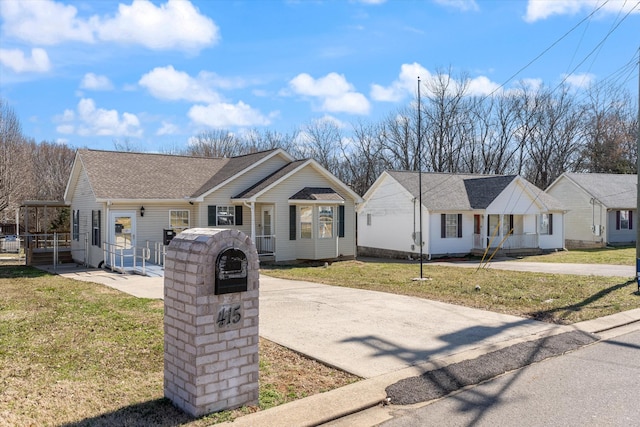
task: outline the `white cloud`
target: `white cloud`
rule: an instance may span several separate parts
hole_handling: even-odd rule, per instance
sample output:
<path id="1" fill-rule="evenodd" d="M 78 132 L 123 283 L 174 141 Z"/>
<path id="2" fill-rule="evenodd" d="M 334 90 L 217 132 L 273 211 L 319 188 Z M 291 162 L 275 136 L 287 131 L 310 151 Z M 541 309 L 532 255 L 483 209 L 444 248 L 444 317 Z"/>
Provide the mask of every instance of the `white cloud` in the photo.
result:
<path id="1" fill-rule="evenodd" d="M 51 68 L 51 64 L 47 53 L 44 49 L 38 48 L 33 48 L 31 51 L 31 58 L 25 56 L 24 52 L 18 49 L 0 49 L 0 63 L 18 73 L 27 72 L 48 72 Z"/>
<path id="2" fill-rule="evenodd" d="M 552 1 L 546 0 L 528 0 L 527 11 L 524 20 L 531 23 L 539 20 L 543 20 L 553 15 L 573 15 L 582 12 L 591 12 L 601 6 L 600 13 L 640 13 L 640 8 L 637 7 L 637 2 L 624 0 L 610 0 L 606 3 L 601 0 L 556 0 Z"/>
<path id="3" fill-rule="evenodd" d="M 473 11 L 478 11 L 479 7 L 475 0 L 435 0 L 436 3 L 447 7 L 459 10 L 464 12 Z"/>
<path id="4" fill-rule="evenodd" d="M 95 103 L 92 99 L 83 98 L 79 101 L 76 112 L 66 109 L 62 115 L 55 119 L 62 122 L 56 129 L 58 132 L 66 134 L 77 134 L 83 136 L 127 136 L 138 137 L 142 136 L 143 131 L 140 127 L 140 123 L 136 115 L 125 112 L 120 114 L 115 110 L 108 110 L 100 108 L 96 108 Z"/>
<path id="5" fill-rule="evenodd" d="M 587 88 L 595 81 L 595 75 L 588 73 L 582 73 L 580 74 L 564 75 L 563 78 L 568 84 L 576 88 L 582 89 Z"/>
<path id="6" fill-rule="evenodd" d="M 171 123 L 164 121 L 163 121 L 161 127 L 156 131 L 156 135 L 160 136 L 163 135 L 167 135 L 176 134 L 180 131 L 179 130 L 177 126 Z"/>
<path id="7" fill-rule="evenodd" d="M 492 93 L 497 92 L 501 85 L 492 81 L 488 78 L 484 76 L 479 76 L 468 81 L 468 85 L 467 94 L 474 96 L 481 96 L 488 95 Z"/>
<path id="8" fill-rule="evenodd" d="M 77 41 L 89 43 L 94 42 L 94 36 L 89 22 L 77 18 L 77 9 L 73 6 L 64 4 L 49 0 L 32 1 L 16 0 L 1 0 L 0 5 L 0 14 L 4 21 L 3 33 L 31 43 L 42 45 L 54 45 L 66 41 Z"/>
<path id="9" fill-rule="evenodd" d="M 83 78 L 79 86 L 84 89 L 95 90 L 110 90 L 114 88 L 111 82 L 108 77 L 91 73 L 87 73 Z"/>
<path id="10" fill-rule="evenodd" d="M 216 128 L 220 128 L 240 126 L 247 126 L 270 125 L 270 120 L 259 112 L 259 111 L 240 101 L 236 104 L 220 103 L 205 105 L 195 105 L 189 110 L 188 115 L 193 122 L 204 125 Z"/>
<path id="11" fill-rule="evenodd" d="M 321 106 L 319 107 L 322 111 L 339 112 L 354 114 L 368 114 L 370 108 L 370 104 L 366 97 L 360 93 L 354 91 L 354 87 L 346 80 L 344 76 L 336 73 L 330 73 L 323 77 L 316 79 L 305 73 L 301 73 L 290 81 L 289 85 L 293 92 L 300 95 L 318 98 Z"/>
<path id="12" fill-rule="evenodd" d="M 187 73 L 175 70 L 172 65 L 166 67 L 158 67 L 143 76 L 139 81 L 140 85 L 147 88 L 153 96 L 160 99 L 173 100 L 183 100 L 195 102 L 217 103 L 220 102 L 220 95 L 210 88 L 213 84 L 209 78 L 211 74 L 201 73 L 196 78 L 190 77 Z"/>
<path id="13" fill-rule="evenodd" d="M 117 13 L 114 18 L 102 20 L 98 18 L 91 18 L 97 28 L 96 32 L 101 40 L 118 42 L 126 44 L 140 44 L 154 50 L 173 49 L 197 50 L 215 43 L 219 40 L 219 29 L 210 18 L 200 14 L 198 10 L 189 1 L 181 0 L 169 0 L 164 4 L 157 6 L 147 0 L 134 0 L 130 6 L 119 4 Z"/>
<path id="14" fill-rule="evenodd" d="M 78 17 L 78 8 L 51 0 L 26 1 L 22 0 L 1 0 L 0 5 L 0 14 L 4 21 L 3 31 L 7 35 L 30 43 L 44 45 L 54 45 L 71 41 L 87 43 L 94 43 L 99 40 L 116 42 L 124 44 L 141 45 L 154 50 L 174 49 L 192 51 L 196 51 L 219 42 L 219 29 L 211 19 L 201 14 L 191 2 L 186 0 L 170 0 L 156 7 L 150 0 L 135 0 L 129 5 L 119 4 L 117 12 L 111 16 L 92 16 L 88 18 Z"/>
<path id="15" fill-rule="evenodd" d="M 407 97 L 415 95 L 417 91 L 418 76 L 424 82 L 431 78 L 431 73 L 426 69 L 416 62 L 411 64 L 402 64 L 398 78 L 390 86 L 386 87 L 375 84 L 372 85 L 370 96 L 376 101 L 395 102 L 401 101 Z"/>

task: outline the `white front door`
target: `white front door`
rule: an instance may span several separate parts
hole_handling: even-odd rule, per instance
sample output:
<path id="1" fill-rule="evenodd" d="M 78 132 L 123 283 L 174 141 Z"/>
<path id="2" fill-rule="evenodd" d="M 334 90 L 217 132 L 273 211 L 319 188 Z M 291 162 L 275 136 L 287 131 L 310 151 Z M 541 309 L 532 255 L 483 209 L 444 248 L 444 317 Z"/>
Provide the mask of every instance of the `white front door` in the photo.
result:
<path id="1" fill-rule="evenodd" d="M 136 244 L 136 211 L 110 211 L 109 228 L 109 243 L 113 246 L 113 250 L 117 250 L 119 252 L 121 249 L 125 251 L 125 254 L 131 254 Z"/>
<path id="2" fill-rule="evenodd" d="M 275 253 L 275 238 L 274 234 L 273 213 L 274 206 L 262 206 L 261 210 L 262 232 L 262 236 L 258 245 L 258 249 L 259 253 Z"/>

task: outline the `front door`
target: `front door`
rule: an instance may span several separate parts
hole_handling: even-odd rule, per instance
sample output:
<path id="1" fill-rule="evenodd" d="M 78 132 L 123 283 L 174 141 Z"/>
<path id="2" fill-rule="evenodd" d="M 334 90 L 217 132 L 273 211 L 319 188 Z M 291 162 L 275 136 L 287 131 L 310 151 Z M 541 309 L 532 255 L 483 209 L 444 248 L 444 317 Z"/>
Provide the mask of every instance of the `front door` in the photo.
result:
<path id="1" fill-rule="evenodd" d="M 261 214 L 262 226 L 262 244 L 260 248 L 262 253 L 274 253 L 275 245 L 275 241 L 273 219 L 273 206 L 263 206 Z"/>
<path id="2" fill-rule="evenodd" d="M 497 247 L 502 239 L 501 234 L 501 228 L 500 215 L 492 214 L 488 215 L 487 246 L 490 247 Z"/>
<path id="3" fill-rule="evenodd" d="M 119 254 L 122 252 L 125 255 L 131 255 L 136 244 L 136 211 L 110 211 L 109 234 L 110 238 L 109 241 L 111 249 Z"/>

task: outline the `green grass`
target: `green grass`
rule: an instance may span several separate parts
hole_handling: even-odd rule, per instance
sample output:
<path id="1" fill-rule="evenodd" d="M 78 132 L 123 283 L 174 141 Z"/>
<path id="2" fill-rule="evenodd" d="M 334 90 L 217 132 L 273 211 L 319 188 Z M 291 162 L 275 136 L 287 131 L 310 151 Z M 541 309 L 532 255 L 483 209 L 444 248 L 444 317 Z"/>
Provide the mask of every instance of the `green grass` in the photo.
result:
<path id="1" fill-rule="evenodd" d="M 640 296 L 636 294 L 636 283 L 627 277 L 609 277 L 560 275 L 507 271 L 492 269 L 477 269 L 439 266 L 424 264 L 424 276 L 430 279 L 426 281 L 412 281 L 419 276 L 419 264 L 404 262 L 377 262 L 345 261 L 334 263 L 328 267 L 282 266 L 265 267 L 262 273 L 276 277 L 313 281 L 331 285 L 373 290 L 419 297 L 498 312 L 522 316 L 554 323 L 567 324 L 599 317 L 640 307 Z"/>
<path id="2" fill-rule="evenodd" d="M 101 285 L 67 279 L 24 266 L 0 266 L 0 407 L 0 426 L 55 426 L 73 423 L 78 426 L 105 425 L 145 426 L 152 425 L 180 425 L 199 427 L 233 419 L 244 414 L 287 402 L 307 393 L 312 394 L 356 381 L 356 377 L 332 369 L 264 340 L 260 342 L 259 406 L 226 411 L 195 420 L 177 409 L 163 395 L 163 301 L 136 298 Z"/>
<path id="3" fill-rule="evenodd" d="M 566 251 L 561 251 L 544 255 L 522 257 L 521 261 L 542 262 L 567 263 L 590 264 L 630 265 L 635 266 L 636 262 L 636 247 L 625 247 L 617 248 L 607 247 L 609 248 L 591 249 L 574 249 Z"/>

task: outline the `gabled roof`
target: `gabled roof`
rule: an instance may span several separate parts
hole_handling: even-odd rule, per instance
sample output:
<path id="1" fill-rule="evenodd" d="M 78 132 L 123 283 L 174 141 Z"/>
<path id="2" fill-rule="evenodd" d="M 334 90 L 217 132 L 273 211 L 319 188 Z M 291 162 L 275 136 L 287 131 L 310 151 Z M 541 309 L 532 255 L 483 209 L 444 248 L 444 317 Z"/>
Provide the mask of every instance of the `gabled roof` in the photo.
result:
<path id="1" fill-rule="evenodd" d="M 230 158 L 208 158 L 146 153 L 123 152 L 81 149 L 77 153 L 74 168 L 79 161 L 87 174 L 97 200 L 132 200 L 136 199 L 177 200 L 197 197 L 263 159 L 273 154 L 276 150 L 271 150 Z"/>
<path id="2" fill-rule="evenodd" d="M 363 199 L 350 188 L 327 170 L 316 161 L 312 159 L 305 159 L 290 162 L 269 176 L 247 189 L 231 198 L 237 200 L 250 201 L 254 201 L 264 193 L 272 188 L 283 180 L 293 175 L 306 167 L 310 167 L 315 169 L 319 173 L 330 181 L 335 183 L 335 186 L 341 189 L 351 197 L 355 203 L 361 203 Z M 338 200 L 344 200 L 342 197 Z"/>
<path id="3" fill-rule="evenodd" d="M 306 162 L 308 160 L 297 160 L 287 164 L 275 172 L 232 198 L 233 199 L 248 199 L 260 193 L 275 183 L 282 178 L 287 175 Z"/>
<path id="4" fill-rule="evenodd" d="M 320 187 L 306 187 L 301 190 L 289 198 L 291 200 L 321 201 L 344 201 L 344 198 L 334 190 L 332 188 Z"/>
<path id="5" fill-rule="evenodd" d="M 524 188 L 530 193 L 531 198 L 536 199 L 549 210 L 564 210 L 557 200 L 540 189 L 517 175 L 490 175 L 468 174 L 422 173 L 422 202 L 426 209 L 433 211 L 465 211 L 477 209 L 486 209 L 514 180 L 519 180 Z M 412 195 L 417 198 L 419 197 L 419 177 L 417 172 L 410 172 L 388 171 L 389 175 L 399 183 Z"/>
<path id="6" fill-rule="evenodd" d="M 547 191 L 555 185 L 558 181 L 564 177 L 572 182 L 592 197 L 596 199 L 608 208 L 627 209 L 635 209 L 637 206 L 637 174 L 615 174 L 593 173 L 564 173 L 555 181 L 550 185 Z"/>

